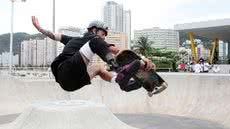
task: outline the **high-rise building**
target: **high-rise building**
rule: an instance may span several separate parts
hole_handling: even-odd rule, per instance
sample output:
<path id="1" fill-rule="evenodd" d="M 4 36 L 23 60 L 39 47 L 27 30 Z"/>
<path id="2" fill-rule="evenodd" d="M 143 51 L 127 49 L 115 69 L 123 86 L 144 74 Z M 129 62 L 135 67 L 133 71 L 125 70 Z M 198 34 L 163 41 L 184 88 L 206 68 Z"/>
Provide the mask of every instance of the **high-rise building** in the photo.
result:
<path id="1" fill-rule="evenodd" d="M 107 23 L 111 30 L 114 31 L 122 32 L 123 30 L 123 6 L 116 3 L 117 2 L 112 1 L 108 1 L 104 7 L 104 13 L 103 18 L 105 23 Z"/>
<path id="2" fill-rule="evenodd" d="M 179 33 L 173 30 L 169 29 L 161 29 L 157 27 L 153 28 L 152 28 L 140 30 L 135 30 L 134 33 L 134 42 L 137 42 L 140 36 L 148 37 L 149 42 L 150 41 L 153 41 L 152 47 L 157 48 L 164 48 L 172 50 L 179 50 Z"/>
<path id="3" fill-rule="evenodd" d="M 127 11 L 123 9 L 123 5 L 117 4 L 116 2 L 112 1 L 108 1 L 105 5 L 103 9 L 103 19 L 106 24 L 108 24 L 109 27 L 111 31 L 116 32 L 123 32 L 127 33 L 128 37 L 128 43 L 130 46 L 131 36 L 131 11 L 129 10 Z"/>
<path id="4" fill-rule="evenodd" d="M 219 59 L 220 61 L 224 61 L 227 60 L 227 53 L 228 47 L 228 43 L 221 41 L 219 41 L 218 44 L 218 50 L 219 54 L 217 55 L 219 55 Z"/>
<path id="5" fill-rule="evenodd" d="M 47 38 L 40 40 L 27 40 L 22 42 L 21 45 L 21 58 L 20 56 L 21 62 L 20 66 L 46 66 L 51 64 L 55 57 L 54 52 L 53 45 L 53 41 L 51 39 Z"/>
<path id="6" fill-rule="evenodd" d="M 20 60 L 21 64 L 19 65 L 24 66 L 32 65 L 32 53 L 33 47 L 32 49 L 33 41 L 31 40 L 26 40 L 28 41 L 23 41 L 21 44 L 21 53 L 20 51 L 21 55 L 21 60 L 20 58 L 21 62 Z"/>
<path id="7" fill-rule="evenodd" d="M 124 10 L 124 15 L 123 19 L 124 17 L 123 28 L 123 32 L 127 33 L 128 39 L 128 46 L 129 50 L 130 48 L 131 43 L 130 45 L 131 42 L 131 11 L 129 10 L 125 11 Z"/>

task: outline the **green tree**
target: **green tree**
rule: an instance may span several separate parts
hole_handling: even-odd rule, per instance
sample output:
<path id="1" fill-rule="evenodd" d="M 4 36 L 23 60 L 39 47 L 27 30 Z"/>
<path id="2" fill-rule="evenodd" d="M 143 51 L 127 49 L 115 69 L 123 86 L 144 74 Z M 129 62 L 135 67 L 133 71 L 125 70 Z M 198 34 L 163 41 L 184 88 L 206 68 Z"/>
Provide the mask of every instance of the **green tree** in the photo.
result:
<path id="1" fill-rule="evenodd" d="M 138 38 L 137 43 L 136 41 L 132 47 L 133 50 L 138 53 L 147 57 L 148 57 L 151 52 L 151 46 L 153 43 L 153 41 L 149 41 L 148 37 L 146 36 L 142 36 Z"/>
<path id="2" fill-rule="evenodd" d="M 143 55 L 148 58 L 152 60 L 156 65 L 158 70 L 161 69 L 161 70 L 166 69 L 170 69 L 174 71 L 176 70 L 177 66 L 177 61 L 181 59 L 180 53 L 178 52 L 166 49 L 158 48 L 154 48 L 152 47 L 153 41 L 149 41 L 148 38 L 149 37 L 142 36 L 138 38 L 138 39 L 131 48 L 133 50 L 139 54 Z"/>
<path id="3" fill-rule="evenodd" d="M 180 60 L 179 52 L 168 50 L 167 49 L 151 48 L 149 56 L 149 57 L 156 65 L 158 70 L 159 69 L 172 69 L 174 72 L 176 69 L 177 64 L 176 64 L 178 60 Z"/>

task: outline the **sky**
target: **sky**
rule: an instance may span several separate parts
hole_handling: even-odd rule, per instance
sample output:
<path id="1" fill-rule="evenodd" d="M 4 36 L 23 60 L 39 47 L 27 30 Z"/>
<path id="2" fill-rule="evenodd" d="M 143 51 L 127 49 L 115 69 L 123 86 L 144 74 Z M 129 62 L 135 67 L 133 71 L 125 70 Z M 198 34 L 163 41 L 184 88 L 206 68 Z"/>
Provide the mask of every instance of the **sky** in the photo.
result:
<path id="1" fill-rule="evenodd" d="M 194 22 L 219 19 L 230 18 L 230 0 L 134 0 L 113 0 L 119 4 L 122 4 L 125 10 L 131 10 L 132 23 L 132 31 L 146 28 L 159 27 L 163 29 L 172 29 L 175 24 Z M 67 26 L 73 26 L 81 28 L 86 28 L 90 21 L 97 20 L 102 20 L 102 10 L 107 0 L 56 0 L 56 30 L 60 27 Z M 42 27 L 47 29 L 52 30 L 52 0 L 28 0 L 25 2 L 19 2 L 22 0 L 17 0 L 14 3 L 14 32 L 26 32 L 31 34 L 38 33 L 31 23 L 31 16 L 36 16 L 39 20 Z M 1 18 L 0 25 L 0 34 L 6 33 L 10 33 L 11 9 L 11 0 L 0 0 L 0 14 Z"/>

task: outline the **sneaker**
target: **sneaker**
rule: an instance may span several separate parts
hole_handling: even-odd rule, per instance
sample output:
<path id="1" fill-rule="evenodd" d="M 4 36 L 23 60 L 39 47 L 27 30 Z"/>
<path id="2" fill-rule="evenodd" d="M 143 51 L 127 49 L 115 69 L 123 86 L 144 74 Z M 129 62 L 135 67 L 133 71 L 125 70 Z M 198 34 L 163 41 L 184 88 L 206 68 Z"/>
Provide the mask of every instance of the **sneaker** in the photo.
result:
<path id="1" fill-rule="evenodd" d="M 137 73 L 140 67 L 140 60 L 134 60 L 133 62 L 122 67 L 121 68 L 117 73 L 118 73 L 117 77 L 115 81 L 120 85 L 127 85 L 127 84 L 130 79 L 131 78 Z"/>

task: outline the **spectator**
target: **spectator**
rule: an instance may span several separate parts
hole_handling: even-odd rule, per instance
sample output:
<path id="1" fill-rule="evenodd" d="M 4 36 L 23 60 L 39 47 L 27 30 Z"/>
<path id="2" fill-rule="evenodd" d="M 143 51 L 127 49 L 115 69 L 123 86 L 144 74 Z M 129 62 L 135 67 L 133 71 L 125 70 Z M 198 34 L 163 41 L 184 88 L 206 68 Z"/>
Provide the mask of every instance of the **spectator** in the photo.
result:
<path id="1" fill-rule="evenodd" d="M 199 63 L 201 67 L 201 72 L 204 73 L 208 73 L 210 68 L 211 68 L 211 64 L 210 66 L 208 62 L 207 62 L 202 58 L 200 58 L 199 61 Z"/>
<path id="2" fill-rule="evenodd" d="M 187 71 L 185 69 L 186 65 L 183 61 L 180 65 L 180 70 L 185 71 L 183 72 Z"/>
<path id="3" fill-rule="evenodd" d="M 202 69 L 200 63 L 196 63 L 194 59 L 193 62 L 191 64 L 191 72 L 200 73 Z"/>
<path id="4" fill-rule="evenodd" d="M 199 73 L 203 71 L 202 70 L 201 64 L 198 63 L 194 64 L 193 69 L 193 70 L 195 73 Z"/>

